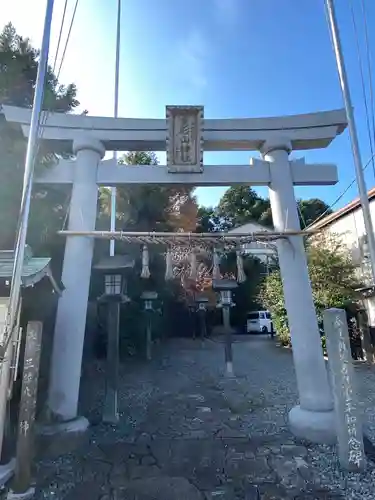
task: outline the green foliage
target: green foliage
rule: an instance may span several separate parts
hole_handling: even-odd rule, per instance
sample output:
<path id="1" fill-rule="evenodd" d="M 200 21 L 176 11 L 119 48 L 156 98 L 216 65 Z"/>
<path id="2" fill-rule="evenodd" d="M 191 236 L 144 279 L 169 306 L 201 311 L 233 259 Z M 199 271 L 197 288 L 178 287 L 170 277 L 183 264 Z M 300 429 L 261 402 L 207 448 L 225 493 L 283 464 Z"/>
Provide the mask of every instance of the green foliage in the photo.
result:
<path id="1" fill-rule="evenodd" d="M 319 323 L 321 324 L 323 311 L 330 307 L 346 308 L 355 302 L 357 298 L 355 290 L 358 286 L 358 281 L 356 277 L 356 268 L 351 261 L 349 253 L 337 237 L 321 234 L 307 241 L 306 248 L 309 272 L 315 306 Z M 276 270 L 263 281 L 259 296 L 264 306 L 270 310 L 277 334 L 282 344 L 286 345 L 290 343 L 290 337 L 283 293 L 280 271 Z"/>
<path id="2" fill-rule="evenodd" d="M 121 186 L 117 188 L 116 213 L 116 229 L 127 231 L 143 231 L 147 232 L 158 231 L 195 231 L 197 222 L 197 205 L 191 186 L 164 186 L 143 184 L 129 187 Z M 165 270 L 165 259 L 164 254 L 166 250 L 162 245 L 149 245 L 149 264 L 151 276 L 146 280 L 140 279 L 141 267 L 141 246 L 137 244 L 132 244 L 116 242 L 116 253 L 125 253 L 133 256 L 136 264 L 129 281 L 128 289 L 131 293 L 132 303 L 123 308 L 122 320 L 124 324 L 122 346 L 124 352 L 134 351 L 141 354 L 144 350 L 145 328 L 141 303 L 138 298 L 144 290 L 155 290 L 158 294 L 160 300 L 165 304 L 171 304 L 176 303 L 181 295 L 181 284 L 178 280 L 171 282 L 166 282 L 164 278 Z M 140 151 L 126 153 L 118 162 L 135 169 L 138 165 L 153 165 L 157 168 L 158 160 L 155 154 L 151 152 Z M 101 188 L 99 198 L 98 228 L 108 229 L 110 212 L 110 193 L 109 189 Z M 166 328 L 165 319 L 156 314 L 153 319 L 154 323 L 154 335 L 159 337 Z M 108 241 L 97 241 L 95 251 L 95 260 L 108 253 Z"/>
<path id="3" fill-rule="evenodd" d="M 32 104 L 37 73 L 39 52 L 32 47 L 28 38 L 24 38 L 18 35 L 13 25 L 9 22 L 0 34 L 0 102 L 4 104 L 30 108 Z M 79 103 L 76 98 L 77 89 L 75 85 L 71 84 L 67 86 L 61 85 L 54 74 L 52 68 L 48 67 L 46 77 L 43 108 L 64 113 L 77 107 Z"/>
<path id="4" fill-rule="evenodd" d="M 257 258 L 249 255 L 243 258 L 243 264 L 245 273 L 247 278 L 244 283 L 239 284 L 238 288 L 234 290 L 233 299 L 236 305 L 231 314 L 233 326 L 244 327 L 246 324 L 247 312 L 253 310 L 257 310 L 261 304 L 258 299 L 259 288 L 266 270 L 264 264 Z M 223 256 L 220 264 L 220 268 L 223 275 L 231 277 L 235 277 L 237 272 L 236 257 L 235 251 Z"/>
<path id="5" fill-rule="evenodd" d="M 307 250 L 310 278 L 313 285 L 313 297 L 319 315 L 325 308 L 332 307 L 345 307 L 356 299 L 356 294 L 355 289 L 359 286 L 358 279 L 356 275 L 356 268 L 351 259 L 349 252 L 340 239 L 336 236 L 320 234 L 316 236 L 307 243 Z"/>
<path id="6" fill-rule="evenodd" d="M 231 227 L 227 217 L 219 214 L 218 208 L 200 206 L 197 212 L 197 217 L 196 232 L 199 233 L 211 232 L 224 231 Z"/>
<path id="7" fill-rule="evenodd" d="M 226 191 L 222 198 L 216 211 L 217 215 L 223 224 L 227 227 L 236 227 L 251 222 L 256 222 L 267 227 L 272 227 L 273 223 L 269 199 L 265 199 L 260 196 L 252 189 L 246 186 L 233 186 Z M 327 215 L 332 212 L 326 204 L 326 203 L 318 199 L 310 199 L 308 200 L 298 200 L 298 204 L 300 223 L 302 228 L 313 223 L 318 218 L 323 214 Z"/>
<path id="8" fill-rule="evenodd" d="M 332 213 L 332 211 L 327 204 L 323 201 L 319 199 L 313 198 L 315 199 L 302 200 L 298 200 L 299 214 L 301 227 L 304 228 L 312 224 L 319 218 L 323 215 L 328 215 Z"/>
<path id="9" fill-rule="evenodd" d="M 286 311 L 284 301 L 283 291 L 280 270 L 276 270 L 265 278 L 260 288 L 259 299 L 262 303 L 263 306 L 271 312 L 273 324 L 278 338 L 282 345 L 288 345 L 290 342 L 290 337 Z"/>
<path id="10" fill-rule="evenodd" d="M 19 106 L 31 108 L 32 104 L 38 65 L 38 51 L 31 46 L 29 40 L 18 35 L 12 25 L 8 23 L 0 34 L 0 104 Z M 14 240 L 19 211 L 22 188 L 26 147 L 26 141 L 22 133 L 7 123 L 3 115 L 0 119 L 0 173 L 3 180 L 0 184 L 0 225 L 1 229 L 0 248 L 12 248 Z M 61 229 L 62 223 L 65 217 L 68 194 L 66 190 L 38 186 L 34 188 L 31 208 L 28 241 L 37 253 L 51 238 L 55 238 L 56 229 Z M 68 112 L 74 110 L 79 104 L 76 98 L 76 87 L 72 84 L 67 87 L 60 85 L 51 68 L 48 68 L 45 86 L 45 91 L 43 108 L 58 112 Z M 49 166 L 56 160 L 56 153 L 62 155 L 64 151 L 53 151 L 45 144 L 41 142 L 35 166 L 37 172 Z"/>
<path id="11" fill-rule="evenodd" d="M 261 197 L 252 189 L 247 186 L 233 186 L 227 190 L 221 199 L 218 208 L 218 214 L 225 222 L 228 227 L 235 227 L 250 222 L 257 222 L 266 226 L 271 226 L 272 222 L 269 201 Z"/>
<path id="12" fill-rule="evenodd" d="M 117 228 L 125 230 L 148 231 L 170 231 L 182 229 L 192 231 L 196 229 L 197 207 L 196 200 L 193 194 L 193 188 L 186 186 L 168 187 L 144 184 L 129 187 L 125 186 L 117 187 Z M 135 168 L 139 165 L 158 165 L 158 159 L 153 152 L 128 152 L 118 162 Z M 101 216 L 100 227 L 108 227 L 110 211 L 110 191 L 103 188 L 100 193 L 100 208 Z"/>

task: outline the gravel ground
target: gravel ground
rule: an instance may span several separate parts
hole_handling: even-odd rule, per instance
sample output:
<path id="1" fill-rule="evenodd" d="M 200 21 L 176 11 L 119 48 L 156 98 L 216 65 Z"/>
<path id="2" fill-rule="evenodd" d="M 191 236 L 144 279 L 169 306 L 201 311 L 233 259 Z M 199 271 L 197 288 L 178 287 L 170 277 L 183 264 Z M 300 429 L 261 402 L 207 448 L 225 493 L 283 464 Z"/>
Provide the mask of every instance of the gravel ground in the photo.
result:
<path id="1" fill-rule="evenodd" d="M 296 442 L 288 430 L 287 419 L 288 410 L 298 401 L 291 352 L 277 347 L 269 338 L 236 337 L 233 349 L 236 378 L 232 380 L 223 377 L 224 361 L 223 345 L 220 341 L 176 340 L 158 348 L 151 363 L 130 361 L 121 367 L 121 387 L 119 396 L 120 422 L 116 427 L 100 424 L 104 387 L 102 363 L 93 363 L 84 370 L 81 393 L 81 411 L 93 424 L 80 445 L 72 452 L 66 439 L 62 444 L 46 449 L 36 465 L 37 500 L 57 499 L 126 500 L 217 500 L 348 499 L 373 499 L 375 495 L 375 464 L 369 460 L 364 474 L 340 473 L 335 448 Z M 365 416 L 367 433 L 375 444 L 375 369 L 356 364 L 356 374 L 360 400 Z"/>
<path id="2" fill-rule="evenodd" d="M 288 412 L 298 399 L 296 384 L 291 352 L 287 349 L 277 348 L 266 343 L 262 340 L 250 339 L 250 342 L 243 343 L 235 346 L 235 358 L 238 365 L 238 374 L 245 374 L 245 385 L 249 386 L 249 393 L 258 391 L 275 404 L 266 407 L 270 418 L 280 430 L 286 425 Z M 323 483 L 329 485 L 333 489 L 340 490 L 346 499 L 375 499 L 375 463 L 369 460 L 366 471 L 362 474 L 352 473 L 345 473 L 340 470 L 335 447 L 319 445 L 308 445 L 309 455 L 312 464 L 317 471 Z M 362 412 L 365 431 L 371 442 L 375 445 L 375 367 L 370 367 L 364 363 L 354 362 L 356 379 L 355 384 L 358 398 Z"/>

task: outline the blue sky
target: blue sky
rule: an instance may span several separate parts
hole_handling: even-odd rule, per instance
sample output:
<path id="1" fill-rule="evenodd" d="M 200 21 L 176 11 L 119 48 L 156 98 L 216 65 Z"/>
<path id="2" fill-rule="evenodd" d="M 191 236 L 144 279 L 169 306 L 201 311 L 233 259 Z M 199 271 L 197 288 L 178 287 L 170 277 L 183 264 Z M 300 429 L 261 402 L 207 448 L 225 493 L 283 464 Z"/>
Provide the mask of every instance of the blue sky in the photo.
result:
<path id="1" fill-rule="evenodd" d="M 122 32 L 119 115 L 133 117 L 164 117 L 166 104 L 204 104 L 206 117 L 255 117 L 314 112 L 342 107 L 342 100 L 324 10 L 324 0 L 182 0 L 122 0 Z M 113 97 L 117 0 L 80 0 L 70 42 L 60 78 L 66 83 L 73 81 L 77 84 L 82 108 L 87 108 L 92 115 L 113 115 Z M 335 0 L 359 132 L 363 162 L 370 158 L 370 151 L 356 46 L 350 10 L 350 1 Z M 340 181 L 336 186 L 297 188 L 296 197 L 319 197 L 331 204 L 355 177 L 348 133 L 344 132 L 328 149 L 304 153 L 307 161 L 335 162 L 339 168 Z M 12 20 L 20 34 L 30 37 L 36 46 L 40 44 L 45 4 L 45 0 L 13 0 L 0 8 L 0 25 Z M 206 163 L 247 164 L 254 152 L 244 153 L 213 153 L 205 155 Z M 217 204 L 224 188 L 199 188 L 197 192 L 199 202 L 206 205 Z M 375 1 L 364 0 L 367 10 L 367 19 L 370 35 L 370 50 L 375 53 Z M 51 59 L 54 55 L 64 0 L 57 0 L 52 30 Z M 364 63 L 366 59 L 360 2 L 353 0 L 361 33 L 361 52 Z M 338 208 L 358 195 L 355 184 L 334 208 Z M 375 185 L 373 168 L 371 164 L 366 170 L 367 188 Z M 68 20 L 75 1 L 69 0 Z M 261 188 L 260 192 L 267 196 L 267 188 Z"/>

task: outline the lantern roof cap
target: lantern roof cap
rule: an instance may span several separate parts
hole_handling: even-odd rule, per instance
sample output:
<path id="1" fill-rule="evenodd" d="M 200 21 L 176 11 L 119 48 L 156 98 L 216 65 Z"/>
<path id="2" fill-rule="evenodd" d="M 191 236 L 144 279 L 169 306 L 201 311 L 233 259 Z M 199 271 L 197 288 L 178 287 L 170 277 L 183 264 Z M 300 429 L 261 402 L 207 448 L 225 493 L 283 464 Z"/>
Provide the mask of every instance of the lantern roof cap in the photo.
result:
<path id="1" fill-rule="evenodd" d="M 202 294 L 199 294 L 195 296 L 195 302 L 201 303 L 205 303 L 209 302 L 209 301 L 208 297 Z"/>
<path id="2" fill-rule="evenodd" d="M 135 260 L 130 256 L 125 254 L 123 255 L 119 255 L 103 257 L 98 263 L 94 265 L 94 269 L 105 271 L 113 271 L 125 269 L 129 268 L 133 268 L 135 264 Z"/>
<path id="3" fill-rule="evenodd" d="M 212 288 L 215 290 L 232 290 L 238 287 L 238 282 L 234 279 L 216 279 L 212 280 Z"/>
<path id="4" fill-rule="evenodd" d="M 148 300 L 156 300 L 158 297 L 158 295 L 156 291 L 143 291 L 141 295 L 141 299 Z"/>

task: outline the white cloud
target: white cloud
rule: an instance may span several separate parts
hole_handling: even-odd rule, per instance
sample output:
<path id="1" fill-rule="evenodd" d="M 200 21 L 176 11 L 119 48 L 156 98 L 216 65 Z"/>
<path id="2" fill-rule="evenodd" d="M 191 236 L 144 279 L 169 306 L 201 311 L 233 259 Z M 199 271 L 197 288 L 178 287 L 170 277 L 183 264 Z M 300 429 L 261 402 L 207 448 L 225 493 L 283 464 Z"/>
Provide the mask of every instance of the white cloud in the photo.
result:
<path id="1" fill-rule="evenodd" d="M 192 30 L 187 37 L 182 43 L 180 47 L 179 54 L 180 67 L 183 75 L 193 86 L 199 89 L 205 88 L 208 82 L 207 79 L 206 65 L 209 54 L 209 48 L 206 40 L 200 31 L 196 30 Z"/>

